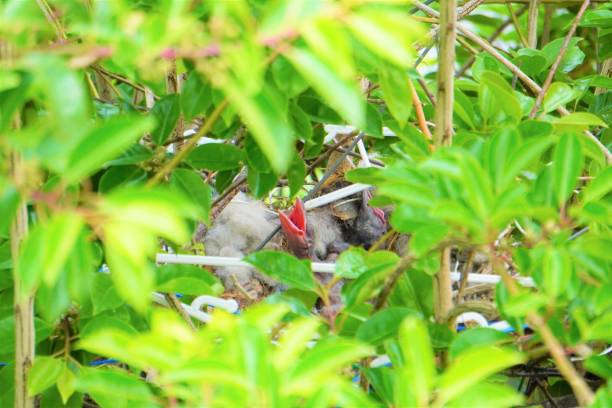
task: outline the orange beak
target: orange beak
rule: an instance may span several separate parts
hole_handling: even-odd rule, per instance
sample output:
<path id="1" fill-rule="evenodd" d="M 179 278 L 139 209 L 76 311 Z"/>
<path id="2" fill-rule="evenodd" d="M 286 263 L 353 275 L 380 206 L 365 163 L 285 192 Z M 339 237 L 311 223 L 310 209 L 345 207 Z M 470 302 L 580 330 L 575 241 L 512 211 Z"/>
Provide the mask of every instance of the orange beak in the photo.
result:
<path id="1" fill-rule="evenodd" d="M 280 212 L 279 213 L 281 228 L 287 239 L 289 248 L 296 257 L 305 258 L 309 257 L 309 247 L 306 230 L 306 216 L 304 207 L 302 201 L 298 198 L 295 205 L 291 211 L 287 214 Z"/>

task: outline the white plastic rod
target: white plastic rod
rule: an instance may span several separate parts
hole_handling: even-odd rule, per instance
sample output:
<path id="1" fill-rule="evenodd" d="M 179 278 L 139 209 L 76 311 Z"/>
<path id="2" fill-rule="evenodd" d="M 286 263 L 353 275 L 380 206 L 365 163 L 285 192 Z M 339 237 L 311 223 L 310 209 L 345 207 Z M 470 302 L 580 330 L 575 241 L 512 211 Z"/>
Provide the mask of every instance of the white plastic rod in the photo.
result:
<path id="1" fill-rule="evenodd" d="M 324 195 L 309 200 L 304 203 L 304 208 L 308 210 L 320 207 L 339 200 L 361 192 L 372 187 L 365 184 L 358 184 L 353 184 Z"/>
<path id="2" fill-rule="evenodd" d="M 197 255 L 164 254 L 159 253 L 156 257 L 156 262 L 160 264 L 186 264 L 208 266 L 226 266 L 251 267 L 253 266 L 236 257 L 201 256 Z M 488 283 L 495 284 L 500 281 L 499 275 L 485 274 L 468 274 L 468 283 L 472 283 L 476 284 L 483 283 Z M 325 273 L 334 273 L 335 269 L 335 263 L 311 262 L 312 272 Z M 522 286 L 531 287 L 535 286 L 532 278 L 526 277 L 520 277 L 516 279 Z M 451 281 L 459 281 L 461 277 L 461 273 L 453 272 L 451 275 Z"/>
<path id="3" fill-rule="evenodd" d="M 188 315 L 202 322 L 207 323 L 211 320 L 211 315 L 195 309 L 188 305 L 181 302 L 181 305 Z M 155 292 L 153 292 L 152 295 L 153 300 L 157 303 L 164 306 L 169 306 L 163 294 Z"/>
<path id="4" fill-rule="evenodd" d="M 184 264 L 208 266 L 246 267 L 254 267 L 239 258 L 235 257 L 204 256 L 192 255 L 168 254 L 160 254 L 162 253 L 156 255 L 156 262 L 159 264 Z M 335 263 L 329 263 L 313 262 L 311 264 L 313 272 L 328 273 L 333 273 L 335 269 Z"/>
<path id="5" fill-rule="evenodd" d="M 195 310 L 201 310 L 203 306 L 211 306 L 223 309 L 231 313 L 236 313 L 239 309 L 239 304 L 233 299 L 224 299 L 212 296 L 206 295 L 202 295 L 195 298 L 191 304 L 191 308 Z"/>

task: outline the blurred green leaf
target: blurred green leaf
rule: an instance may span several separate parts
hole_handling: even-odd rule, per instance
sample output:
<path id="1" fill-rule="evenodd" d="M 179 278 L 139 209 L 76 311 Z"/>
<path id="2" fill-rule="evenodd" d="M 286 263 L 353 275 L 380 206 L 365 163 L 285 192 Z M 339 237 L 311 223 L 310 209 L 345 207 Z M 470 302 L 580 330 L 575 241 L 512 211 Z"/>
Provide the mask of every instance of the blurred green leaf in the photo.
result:
<path id="1" fill-rule="evenodd" d="M 397 406 L 427 406 L 436 375 L 434 355 L 430 343 L 427 328 L 423 321 L 419 318 L 413 316 L 403 320 L 399 329 L 399 342 L 403 359 L 402 363 L 398 369 L 403 373 L 408 374 L 398 377 L 407 381 L 402 383 L 399 382 L 395 384 L 395 401 Z"/>
<path id="2" fill-rule="evenodd" d="M 310 262 L 305 260 L 300 260 L 286 253 L 273 251 L 260 251 L 251 254 L 245 257 L 244 261 L 249 263 L 265 274 L 290 287 L 308 291 L 314 291 L 316 287 L 314 277 L 310 267 Z"/>
<path id="3" fill-rule="evenodd" d="M 222 293 L 224 289 L 219 279 L 206 270 L 194 265 L 165 265 L 160 267 L 156 268 L 156 290 L 161 292 L 170 293 L 180 293 L 186 295 L 193 295 L 197 296 L 206 294 L 213 295 L 218 295 Z"/>
<path id="4" fill-rule="evenodd" d="M 592 201 L 597 200 L 609 194 L 612 190 L 612 167 L 607 167 L 594 179 L 590 182 L 582 192 L 582 198 L 583 202 L 587 203 Z"/>
<path id="5" fill-rule="evenodd" d="M 376 346 L 381 345 L 384 340 L 396 336 L 401 323 L 407 316 L 419 316 L 419 313 L 415 310 L 403 307 L 388 307 L 374 314 L 359 327 L 356 333 L 356 338 L 360 340 Z"/>
<path id="6" fill-rule="evenodd" d="M 65 365 L 60 375 L 57 379 L 57 387 L 62 399 L 62 403 L 66 404 L 71 396 L 74 394 L 75 388 L 76 377 L 74 373 L 69 369 L 68 365 Z"/>
<path id="7" fill-rule="evenodd" d="M 365 105 L 358 89 L 354 84 L 343 79 L 341 77 L 310 51 L 302 48 L 295 48 L 286 54 L 286 55 L 297 71 L 301 73 L 308 81 L 313 88 L 322 96 L 327 103 L 353 125 L 362 128 L 365 123 Z"/>
<path id="8" fill-rule="evenodd" d="M 246 97 L 241 89 L 234 83 L 226 83 L 224 90 L 231 103 L 236 109 L 264 153 L 273 169 L 277 174 L 286 171 L 292 157 L 291 152 L 293 145 L 293 134 L 287 122 L 287 115 L 282 107 L 281 96 L 270 87 L 264 89 L 255 95 Z"/>
<path id="9" fill-rule="evenodd" d="M 82 368 L 76 381 L 75 388 L 80 391 L 89 394 L 104 407 L 109 406 L 108 403 L 121 404 L 125 404 L 123 401 L 131 402 L 129 406 L 137 406 L 134 404 L 143 403 L 154 405 L 154 398 L 146 382 L 135 376 L 128 374 L 124 371 L 116 369 L 98 369 Z"/>
<path id="10" fill-rule="evenodd" d="M 452 401 L 447 406 L 457 408 L 468 406 L 472 408 L 484 408 L 495 407 L 502 408 L 506 407 L 510 408 L 524 404 L 525 398 L 511 387 L 507 385 L 489 382 L 485 382 L 480 384 L 476 384 L 464 391 Z"/>
<path id="11" fill-rule="evenodd" d="M 71 152 L 69 157 L 67 166 L 63 173 L 64 179 L 69 183 L 75 183 L 88 176 L 96 170 L 106 162 L 114 158 L 140 138 L 143 134 L 151 129 L 152 122 L 147 119 L 125 116 L 117 116 L 99 124 L 80 141 Z"/>
<path id="12" fill-rule="evenodd" d="M 43 391 L 55 383 L 55 382 L 62 373 L 65 364 L 60 360 L 47 356 L 38 356 L 35 360 L 28 374 L 28 393 L 31 395 L 36 395 Z"/>
<path id="13" fill-rule="evenodd" d="M 477 327 L 464 330 L 454 339 L 449 350 L 450 357 L 455 358 L 468 350 L 484 346 L 497 345 L 512 341 L 511 337 L 502 332 L 491 328 L 481 327 Z"/>
<path id="14" fill-rule="evenodd" d="M 382 9 L 377 9 L 374 8 L 353 14 L 348 20 L 348 25 L 353 34 L 368 48 L 383 59 L 388 61 L 400 67 L 407 67 L 412 63 L 413 57 L 413 48 L 411 43 L 420 31 L 420 27 L 417 22 L 397 13 L 387 12 Z"/>
<path id="15" fill-rule="evenodd" d="M 447 402 L 456 398 L 473 386 L 484 380 L 488 377 L 501 370 L 523 362 L 524 358 L 521 354 L 515 351 L 489 346 L 469 350 L 459 355 L 450 365 L 440 378 L 439 384 L 440 390 L 436 399 L 438 403 L 443 405 Z"/>
<path id="16" fill-rule="evenodd" d="M 576 95 L 570 86 L 565 83 L 561 82 L 553 82 L 550 86 L 546 93 L 542 102 L 542 105 L 544 112 L 548 113 L 568 103 L 574 99 Z"/>
<path id="17" fill-rule="evenodd" d="M 590 127 L 594 126 L 609 127 L 597 116 L 587 112 L 574 112 L 553 120 L 553 125 L 561 131 L 573 131 L 578 132 L 586 130 Z"/>
<path id="18" fill-rule="evenodd" d="M 2 89 L 0 92 L 0 133 L 2 133 L 9 128 L 14 117 L 15 112 L 26 99 L 29 94 L 29 90 L 33 80 L 32 76 L 29 73 L 23 72 L 18 73 L 19 83 L 17 86 L 7 89 Z"/>
<path id="19" fill-rule="evenodd" d="M 485 71 L 481 74 L 480 81 L 479 96 L 480 110 L 483 117 L 490 125 L 494 119 L 498 118 L 500 112 L 513 123 L 517 123 L 522 118 L 522 109 L 519 101 L 511 87 L 501 75 L 491 71 Z"/>

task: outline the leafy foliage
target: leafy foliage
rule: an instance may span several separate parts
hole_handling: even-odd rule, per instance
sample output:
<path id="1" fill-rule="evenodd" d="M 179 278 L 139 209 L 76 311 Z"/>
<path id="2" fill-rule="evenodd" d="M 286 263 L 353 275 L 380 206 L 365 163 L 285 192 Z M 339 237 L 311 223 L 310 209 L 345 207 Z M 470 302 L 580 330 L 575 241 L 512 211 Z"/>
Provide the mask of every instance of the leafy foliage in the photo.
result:
<path id="1" fill-rule="evenodd" d="M 526 30 L 527 16 L 517 17 L 515 29 L 499 32 L 508 60 L 541 85 L 559 54 L 565 53 L 533 119 L 534 96 L 497 57 L 457 46 L 457 62 L 465 67 L 454 86 L 452 146 L 437 146 L 429 140 L 425 119 L 435 120 L 431 89 L 436 89 L 436 66 L 426 57 L 427 71 L 415 68 L 416 47 L 429 45 L 428 21 L 402 1 L 93 1 L 4 1 L 0 2 L 0 362 L 0 407 L 13 405 L 14 369 L 20 367 L 20 330 L 30 330 L 37 352 L 24 387 L 45 406 L 81 406 L 86 395 L 101 406 L 398 406 L 514 406 L 528 402 L 508 376 L 555 340 L 562 351 L 575 352 L 598 387 L 593 406 L 605 406 L 611 395 L 609 358 L 599 354 L 610 342 L 612 175 L 609 165 L 610 78 L 592 68 L 610 63 L 610 4 L 589 9 L 580 22 L 580 30 L 563 51 L 564 35 L 576 11 L 552 13 L 547 40 L 538 49 L 521 47 L 518 29 Z M 194 265 L 155 266 L 155 254 L 164 247 L 183 254 L 207 251 L 190 240 L 200 224 L 209 224 L 229 186 L 243 179 L 254 197 L 272 199 L 277 207 L 304 193 L 326 159 L 325 124 L 348 123 L 366 132 L 365 145 L 385 166 L 354 169 L 346 178 L 377 187 L 370 204 L 393 207 L 386 250 L 350 248 L 339 255 L 331 282 L 322 282 L 311 270 L 311 263 L 279 251 L 250 253 L 244 260 L 283 285 L 283 291 L 234 315 L 217 310 L 208 324 L 191 327 L 176 313 L 151 306 L 151 292 L 178 293 L 187 301 L 201 294 L 221 295 L 225 288 L 211 272 Z M 451 247 L 457 264 L 464 253 L 486 258 L 481 264 L 506 278 L 494 288 L 495 302 L 481 301 L 521 333 L 530 330 L 524 341 L 489 328 L 469 328 L 457 335 L 455 317 L 475 306 L 457 294 L 451 315 L 439 316 L 437 279 L 445 272 L 444 252 Z M 508 17 L 508 7 L 486 3 L 467 18 L 481 37 L 490 36 Z M 326 305 L 340 280 L 342 305 L 337 316 L 314 317 L 311 311 L 318 297 Z M 534 288 L 514 287 L 511 274 L 533 279 Z M 16 304 L 36 304 L 32 314 L 15 313 Z M 567 387 L 567 372 L 563 376 L 548 390 Z M 380 354 L 389 358 L 388 365 L 369 364 Z M 559 361 L 551 359 L 545 364 L 558 369 Z"/>

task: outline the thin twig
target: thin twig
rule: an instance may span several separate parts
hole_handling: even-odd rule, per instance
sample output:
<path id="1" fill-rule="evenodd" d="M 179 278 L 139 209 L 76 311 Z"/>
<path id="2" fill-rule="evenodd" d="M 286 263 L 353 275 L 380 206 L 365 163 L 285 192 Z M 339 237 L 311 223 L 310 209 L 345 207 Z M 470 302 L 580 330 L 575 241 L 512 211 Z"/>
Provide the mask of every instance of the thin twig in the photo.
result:
<path id="1" fill-rule="evenodd" d="M 427 125 L 425 116 L 423 108 L 421 102 L 417 93 L 410 79 L 408 79 L 408 85 L 410 89 L 412 97 L 412 103 L 415 109 L 417 120 L 419 127 L 428 140 L 432 141 L 432 135 Z"/>
<path id="2" fill-rule="evenodd" d="M 495 32 L 488 37 L 487 42 L 491 43 L 497 39 L 503 32 L 506 28 L 512 24 L 512 20 L 513 19 L 509 18 L 503 22 L 495 31 Z M 458 78 L 465 74 L 465 73 L 472 65 L 475 61 L 475 56 L 471 56 L 456 74 L 455 77 Z M 524 6 L 516 12 L 516 18 L 520 17 L 528 8 L 528 6 Z"/>
<path id="3" fill-rule="evenodd" d="M 172 159 L 168 162 L 147 182 L 147 186 L 153 186 L 157 184 L 178 165 L 184 160 L 187 156 L 197 145 L 201 137 L 205 136 L 213 127 L 216 122 L 229 103 L 227 99 L 224 99 L 215 109 L 195 135 L 184 146 L 180 151 L 176 153 Z"/>
<path id="4" fill-rule="evenodd" d="M 179 314 L 185 322 L 189 325 L 191 329 L 195 331 L 196 327 L 191 318 L 187 312 L 182 306 L 181 302 L 178 300 L 177 296 L 173 293 L 167 293 L 163 295 L 165 299 L 168 303 L 169 307 Z"/>
<path id="5" fill-rule="evenodd" d="M 514 13 L 513 11 L 511 2 L 507 2 L 506 4 L 510 15 L 510 19 L 515 28 L 516 31 L 523 46 L 524 47 L 528 47 L 528 41 L 523 34 L 517 17 Z"/>
<path id="6" fill-rule="evenodd" d="M 537 48 L 537 30 L 538 24 L 539 4 L 539 0 L 530 0 L 529 4 L 528 19 L 528 41 L 526 46 L 533 49 Z"/>
<path id="7" fill-rule="evenodd" d="M 584 13 L 590 4 L 590 0 L 584 0 L 584 1 L 577 14 L 564 40 L 555 60 L 548 73 L 544 83 L 541 89 L 538 93 L 533 107 L 530 113 L 529 118 L 533 120 L 541 104 L 546 92 L 549 88 L 564 56 L 567 50 L 571 40 Z"/>

